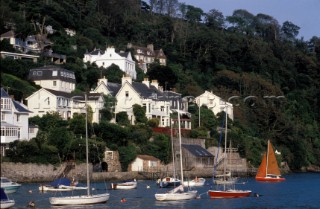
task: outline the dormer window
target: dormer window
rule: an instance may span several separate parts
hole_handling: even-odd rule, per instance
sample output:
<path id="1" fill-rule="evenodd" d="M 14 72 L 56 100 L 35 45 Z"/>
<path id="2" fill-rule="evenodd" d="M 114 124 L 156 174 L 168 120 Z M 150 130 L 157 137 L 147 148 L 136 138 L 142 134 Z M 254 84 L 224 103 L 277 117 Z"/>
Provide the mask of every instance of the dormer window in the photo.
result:
<path id="1" fill-rule="evenodd" d="M 56 71 L 52 71 L 52 76 L 57 76 L 58 74 L 58 72 Z"/>

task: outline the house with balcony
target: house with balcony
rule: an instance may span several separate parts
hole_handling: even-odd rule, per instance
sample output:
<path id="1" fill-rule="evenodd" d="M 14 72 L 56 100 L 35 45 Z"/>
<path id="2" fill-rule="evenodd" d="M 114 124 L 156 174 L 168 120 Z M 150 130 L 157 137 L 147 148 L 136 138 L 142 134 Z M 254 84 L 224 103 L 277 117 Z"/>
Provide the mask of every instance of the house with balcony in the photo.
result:
<path id="1" fill-rule="evenodd" d="M 137 46 L 130 43 L 128 43 L 127 46 L 128 49 L 133 49 L 134 51 L 133 55 L 137 61 L 139 67 L 146 73 L 150 65 L 151 64 L 157 61 L 161 65 L 166 66 L 167 60 L 166 56 L 161 48 L 158 50 L 154 50 L 154 48 L 153 44 L 148 44 L 147 47 Z"/>
<path id="2" fill-rule="evenodd" d="M 107 47 L 107 49 L 105 50 L 96 49 L 89 53 L 89 52 L 84 54 L 83 62 L 84 61 L 85 62 L 94 63 L 99 67 L 107 68 L 113 64 L 118 66 L 121 70 L 134 79 L 136 79 L 135 61 L 133 61 L 132 57 L 130 52 L 126 52 L 120 51 L 122 52 L 116 52 L 114 47 Z"/>
<path id="3" fill-rule="evenodd" d="M 6 91 L 1 87 L 1 156 L 5 156 L 5 150 L 9 148 L 9 143 L 18 140 L 30 140 L 29 133 L 29 128 L 28 119 L 31 112 L 25 105 L 17 101 L 10 97 Z"/>
<path id="4" fill-rule="evenodd" d="M 170 118 L 170 114 L 174 112 L 178 109 L 186 116 L 181 118 L 182 128 L 191 129 L 191 118 L 187 118 L 189 114 L 186 112 L 182 102 L 181 101 L 181 94 L 175 92 L 169 91 L 163 91 L 161 85 L 160 87 L 156 79 L 150 82 L 146 77 L 142 83 L 138 82 L 134 82 L 130 76 L 123 76 L 121 84 L 113 83 L 108 81 L 105 77 L 98 80 L 97 87 L 90 92 L 94 93 L 101 93 L 105 95 L 111 95 L 116 98 L 117 102 L 115 106 L 115 115 L 120 112 L 125 112 L 128 114 L 128 118 L 132 125 L 133 123 L 134 125 L 135 119 L 132 108 L 135 103 L 145 108 L 146 116 L 148 119 L 157 118 L 159 121 L 159 127 L 170 127 L 170 120 L 177 121 Z M 178 108 L 178 101 L 180 101 L 180 107 Z"/>
<path id="5" fill-rule="evenodd" d="M 29 117 L 37 116 L 41 117 L 46 114 L 49 113 L 57 112 L 62 118 L 66 120 L 73 117 L 75 113 L 85 114 L 85 94 L 72 94 L 67 92 L 57 91 L 50 89 L 42 88 L 26 98 L 28 107 L 32 112 Z M 91 107 L 92 113 L 92 122 L 96 123 L 100 123 L 100 112 L 104 106 L 104 99 L 102 94 L 96 93 L 89 93 L 87 96 L 87 105 Z"/>
<path id="6" fill-rule="evenodd" d="M 75 73 L 72 71 L 62 68 L 59 66 L 52 65 L 48 65 L 48 66 L 39 67 L 39 68 L 30 69 L 29 74 L 29 80 L 33 81 L 36 84 L 44 88 L 49 89 L 56 91 L 65 92 L 69 93 L 75 90 L 75 86 L 76 82 Z"/>
<path id="7" fill-rule="evenodd" d="M 207 106 L 209 110 L 211 110 L 215 115 L 223 111 L 227 111 L 228 117 L 233 120 L 234 116 L 233 111 L 233 104 L 224 100 L 220 97 L 216 95 L 211 92 L 207 91 L 204 92 L 204 93 L 195 98 L 195 103 L 200 107 L 203 105 Z"/>

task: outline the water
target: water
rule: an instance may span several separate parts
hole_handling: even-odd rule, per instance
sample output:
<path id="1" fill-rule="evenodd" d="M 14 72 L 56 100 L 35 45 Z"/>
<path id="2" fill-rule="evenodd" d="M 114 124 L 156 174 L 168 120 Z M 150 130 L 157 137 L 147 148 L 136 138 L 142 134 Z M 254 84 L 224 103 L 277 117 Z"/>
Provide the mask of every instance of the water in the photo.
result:
<path id="1" fill-rule="evenodd" d="M 237 189 L 250 189 L 253 193 L 257 193 L 263 196 L 258 197 L 251 197 L 236 199 L 210 199 L 206 192 L 211 187 L 209 178 L 205 186 L 197 188 L 200 199 L 196 199 L 184 201 L 179 201 L 163 202 L 155 200 L 154 195 L 157 192 L 164 192 L 168 189 L 161 189 L 156 186 L 155 181 L 146 180 L 138 181 L 138 188 L 133 190 L 107 190 L 110 194 L 110 198 L 107 203 L 90 206 L 80 206 L 54 207 L 49 204 L 48 198 L 52 196 L 61 196 L 60 192 L 53 192 L 41 193 L 38 189 L 39 183 L 22 184 L 22 186 L 15 194 L 9 194 L 9 197 L 15 199 L 16 205 L 12 208 L 26 208 L 29 201 L 34 200 L 36 204 L 36 208 L 73 208 L 85 209 L 108 208 L 122 208 L 136 209 L 141 208 L 145 209 L 162 208 L 186 209 L 184 208 L 197 209 L 215 208 L 220 209 L 236 209 L 240 208 L 253 209 L 269 209 L 288 208 L 315 209 L 320 209 L 320 174 L 312 173 L 303 173 L 299 174 L 292 174 L 285 176 L 287 181 L 279 183 L 270 183 L 258 182 L 253 178 L 241 179 L 247 183 L 237 185 Z M 98 183 L 93 183 L 92 186 L 95 190 L 91 192 L 103 193 L 106 188 L 110 188 L 110 182 L 100 182 Z M 128 202 L 122 203 L 120 202 L 121 198 L 125 198 Z M 72 192 L 65 192 L 62 194 L 72 194 Z M 151 186 L 147 190 L 147 185 Z M 85 193 L 85 191 L 80 192 Z"/>

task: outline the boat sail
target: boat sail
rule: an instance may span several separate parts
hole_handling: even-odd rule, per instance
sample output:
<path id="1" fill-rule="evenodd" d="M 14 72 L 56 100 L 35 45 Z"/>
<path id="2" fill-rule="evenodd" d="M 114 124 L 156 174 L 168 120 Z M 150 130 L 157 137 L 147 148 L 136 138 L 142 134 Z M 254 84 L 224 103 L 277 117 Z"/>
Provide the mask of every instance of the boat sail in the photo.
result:
<path id="1" fill-rule="evenodd" d="M 86 160 L 87 190 L 87 194 L 85 195 L 72 196 L 54 197 L 50 197 L 49 200 L 50 204 L 55 206 L 60 205 L 88 205 L 101 203 L 105 203 L 109 199 L 110 195 L 109 193 L 97 194 L 96 195 L 90 194 L 90 187 L 89 166 L 89 158 L 88 137 L 88 119 L 87 94 L 85 94 L 85 98 L 86 118 Z"/>
<path id="2" fill-rule="evenodd" d="M 180 161 L 180 165 L 181 185 L 166 193 L 156 193 L 155 196 L 156 200 L 163 201 L 186 200 L 195 199 L 197 195 L 197 191 L 195 190 L 191 190 L 185 191 L 183 180 L 183 164 L 182 159 L 181 134 L 180 115 L 180 105 L 178 100 L 177 104 L 178 108 L 178 117 L 179 141 Z"/>
<path id="3" fill-rule="evenodd" d="M 281 177 L 281 173 L 279 168 L 278 165 L 277 160 L 275 156 L 275 152 L 274 151 L 271 143 L 270 140 L 268 140 L 267 151 L 268 152 L 264 153 L 262 160 L 255 178 L 256 178 L 257 181 L 278 182 L 285 181 L 285 178 Z"/>
<path id="4" fill-rule="evenodd" d="M 226 179 L 226 175 L 222 175 L 224 183 L 219 184 L 221 185 L 216 185 L 217 188 L 215 189 L 208 190 L 208 195 L 209 193 L 210 198 L 237 198 L 246 197 L 250 196 L 251 192 L 251 190 L 239 190 L 235 188 L 236 181 L 229 181 Z M 225 151 L 227 148 L 227 121 L 228 117 L 227 110 L 227 106 L 226 104 L 226 108 L 225 127 Z M 224 174 L 226 174 L 226 162 L 224 159 Z M 222 134 L 222 130 L 221 128 L 221 132 L 220 134 Z M 222 135 L 220 135 L 221 138 Z"/>

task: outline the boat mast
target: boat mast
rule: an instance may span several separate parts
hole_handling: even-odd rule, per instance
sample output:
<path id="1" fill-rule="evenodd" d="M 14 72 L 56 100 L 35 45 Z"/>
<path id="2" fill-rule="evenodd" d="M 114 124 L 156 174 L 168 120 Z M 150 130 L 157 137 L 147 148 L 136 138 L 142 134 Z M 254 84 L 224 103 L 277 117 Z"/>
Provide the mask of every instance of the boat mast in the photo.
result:
<path id="1" fill-rule="evenodd" d="M 182 156 L 181 137 L 181 131 L 180 116 L 180 104 L 178 99 L 177 103 L 178 107 L 178 121 L 179 137 L 179 144 L 180 158 L 180 162 L 181 178 L 181 185 L 183 185 L 183 165 Z"/>
<path id="2" fill-rule="evenodd" d="M 87 94 L 85 94 L 85 108 L 86 118 L 85 122 L 86 124 L 85 128 L 86 134 L 86 157 L 87 179 L 87 194 L 89 197 L 90 193 L 90 187 L 89 170 L 89 156 L 88 152 L 89 154 L 88 141 L 88 116 L 87 99 Z"/>
<path id="3" fill-rule="evenodd" d="M 173 166 L 173 178 L 176 179 L 176 173 L 175 168 L 176 170 L 175 163 L 175 153 L 173 141 L 173 129 L 172 125 L 173 127 L 172 121 L 170 121 L 171 125 L 171 144 L 172 152 Z"/>
<path id="4" fill-rule="evenodd" d="M 227 124 L 228 118 L 227 107 L 228 107 L 226 103 L 226 116 L 225 121 L 226 119 L 225 124 L 225 138 L 224 153 L 224 158 L 228 157 L 227 156 L 226 150 L 227 148 Z M 223 178 L 225 182 L 226 180 L 226 159 L 224 159 L 224 173 Z M 224 190 L 225 188 L 225 183 L 224 185 Z"/>
<path id="5" fill-rule="evenodd" d="M 267 144 L 267 148 L 266 161 L 266 172 L 265 176 L 267 176 L 268 172 L 268 168 L 269 154 L 269 148 L 270 140 L 268 140 Z"/>

